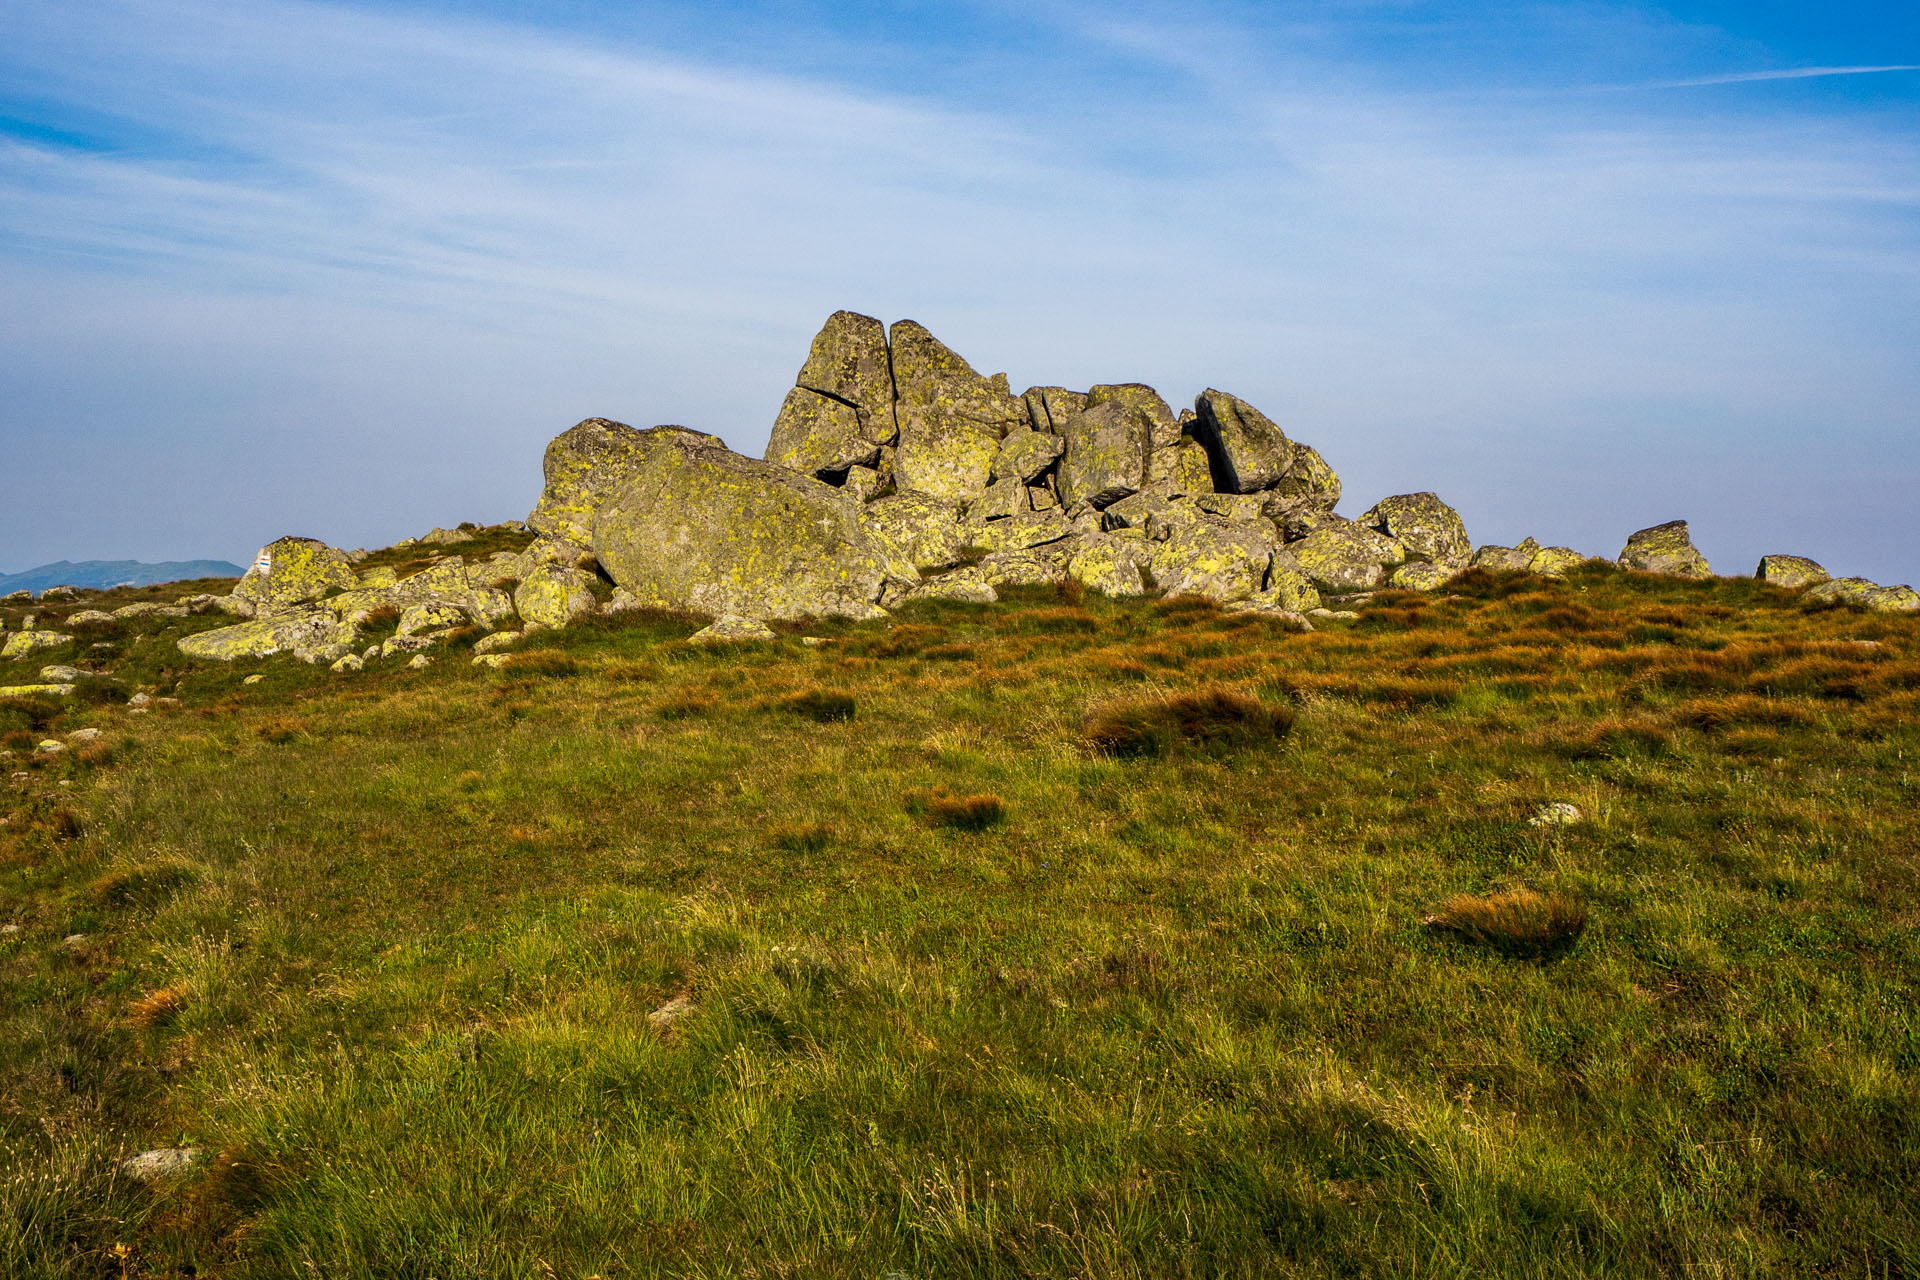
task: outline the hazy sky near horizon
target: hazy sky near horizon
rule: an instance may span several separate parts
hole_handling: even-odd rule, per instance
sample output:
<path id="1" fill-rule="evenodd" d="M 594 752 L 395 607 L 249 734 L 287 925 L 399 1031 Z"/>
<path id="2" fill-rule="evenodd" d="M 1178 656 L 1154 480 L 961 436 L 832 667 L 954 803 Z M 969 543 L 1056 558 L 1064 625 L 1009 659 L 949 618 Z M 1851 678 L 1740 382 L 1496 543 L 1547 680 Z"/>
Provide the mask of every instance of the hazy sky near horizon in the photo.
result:
<path id="1" fill-rule="evenodd" d="M 839 307 L 923 322 L 984 373 L 1006 370 L 1014 385 L 1148 381 L 1178 407 L 1209 385 L 1244 396 L 1325 455 L 1346 480 L 1347 515 L 1390 493 L 1432 488 L 1460 508 L 1477 543 L 1539 539 L 1611 556 L 1634 528 L 1681 516 L 1722 573 L 1782 550 L 1887 582 L 1920 579 L 1920 11 L 1912 4 L 1371 2 L 1116 4 L 576 3 L 7 0 L 0 26 L 0 572 L 63 559 L 245 559 L 283 532 L 372 547 L 443 524 L 524 516 L 538 495 L 545 442 L 583 416 L 695 425 L 756 456 L 820 320 Z"/>

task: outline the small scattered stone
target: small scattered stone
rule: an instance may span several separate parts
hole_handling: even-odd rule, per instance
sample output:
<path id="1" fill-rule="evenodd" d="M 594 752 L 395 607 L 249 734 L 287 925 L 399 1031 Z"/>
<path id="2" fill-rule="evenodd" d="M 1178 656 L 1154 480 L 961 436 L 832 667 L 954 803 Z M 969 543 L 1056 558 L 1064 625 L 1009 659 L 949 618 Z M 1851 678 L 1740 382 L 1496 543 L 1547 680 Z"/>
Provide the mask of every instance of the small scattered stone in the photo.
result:
<path id="1" fill-rule="evenodd" d="M 264 673 L 256 673 L 246 677 L 242 680 L 243 685 L 251 685 L 256 684 L 264 680 Z"/>
<path id="2" fill-rule="evenodd" d="M 200 1148 L 166 1148 L 142 1152 L 124 1161 L 119 1169 L 123 1175 L 136 1181 L 148 1183 L 179 1176 L 190 1171 L 201 1155 Z"/>
<path id="3" fill-rule="evenodd" d="M 819 647 L 830 643 L 830 638 L 807 636 L 801 638 L 801 642 L 804 646 L 811 647 Z"/>
<path id="4" fill-rule="evenodd" d="M 337 673 L 343 673 L 364 670 L 364 658 L 354 654 L 347 654 L 334 661 L 330 666 L 330 670 Z"/>
<path id="5" fill-rule="evenodd" d="M 68 948 L 76 948 L 84 945 L 88 939 L 88 935 L 81 933 L 74 933 L 64 937 L 62 945 Z"/>
<path id="6" fill-rule="evenodd" d="M 71 683 L 89 674 L 75 667 L 63 665 L 50 665 L 41 668 L 40 675 L 43 680 L 55 683 Z"/>
<path id="7" fill-rule="evenodd" d="M 520 631 L 503 631 L 482 638 L 473 644 L 473 653 L 478 654 L 486 654 L 493 653 L 520 641 L 524 637 Z"/>
<path id="8" fill-rule="evenodd" d="M 1579 808 L 1569 803 L 1561 802 L 1554 802 L 1541 807 L 1529 821 L 1529 825 L 1536 827 L 1550 827 L 1574 825 L 1582 821 L 1584 816 Z"/>
<path id="9" fill-rule="evenodd" d="M 7 924 L 0 927 L 0 936 L 13 936 L 19 934 L 22 930 L 18 924 Z"/>
<path id="10" fill-rule="evenodd" d="M 421 670 L 432 665 L 433 659 L 424 654 L 417 654 L 405 665 L 410 669 Z"/>
<path id="11" fill-rule="evenodd" d="M 146 709 L 153 701 L 152 696 L 144 692 L 140 692 L 133 695 L 128 702 L 128 707 L 135 709 Z"/>
<path id="12" fill-rule="evenodd" d="M 1310 618 L 1319 618 L 1331 620 L 1355 620 L 1360 616 L 1357 612 L 1350 610 L 1334 610 L 1322 607 L 1306 611 L 1306 616 Z"/>
<path id="13" fill-rule="evenodd" d="M 56 740 L 49 739 L 39 742 L 35 749 L 35 756 L 52 756 L 64 753 L 67 749 L 66 745 Z"/>
<path id="14" fill-rule="evenodd" d="M 507 663 L 513 655 L 500 653 L 491 653 L 475 656 L 472 660 L 472 665 L 485 667 L 491 669 L 498 669 Z"/>
<path id="15" fill-rule="evenodd" d="M 72 744 L 89 744 L 99 740 L 102 735 L 99 728 L 90 727 L 76 730 L 66 734 L 67 741 Z"/>

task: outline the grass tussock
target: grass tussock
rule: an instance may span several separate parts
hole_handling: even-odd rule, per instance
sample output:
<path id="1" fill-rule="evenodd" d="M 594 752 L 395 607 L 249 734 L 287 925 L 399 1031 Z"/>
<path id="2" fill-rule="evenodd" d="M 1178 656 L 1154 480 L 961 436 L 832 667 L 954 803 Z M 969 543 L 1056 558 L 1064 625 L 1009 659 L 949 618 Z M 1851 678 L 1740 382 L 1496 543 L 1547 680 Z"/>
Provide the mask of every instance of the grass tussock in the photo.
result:
<path id="1" fill-rule="evenodd" d="M 1190 693 L 1122 698 L 1100 705 L 1089 714 L 1082 730 L 1082 740 L 1093 753 L 1123 759 L 1161 757 L 1188 748 L 1217 751 L 1271 746 L 1288 736 L 1296 718 L 1291 706 L 1269 703 L 1232 689 L 1214 688 Z"/>
<path id="2" fill-rule="evenodd" d="M 856 716 L 857 702 L 853 696 L 839 691 L 819 689 L 810 689 L 783 698 L 776 704 L 779 710 L 818 723 L 836 723 L 850 721 Z"/>
<path id="3" fill-rule="evenodd" d="M 255 728 L 255 735 L 262 741 L 273 744 L 286 744 L 309 735 L 310 725 L 306 720 L 288 716 L 279 716 L 264 721 Z"/>
<path id="4" fill-rule="evenodd" d="M 944 788 L 909 793 L 906 799 L 906 809 L 929 827 L 978 832 L 1001 824 L 1007 816 L 1007 806 L 1000 796 L 990 793 L 957 795 Z"/>
<path id="5" fill-rule="evenodd" d="M 166 987 L 154 991 L 133 1002 L 128 1009 L 129 1018 L 133 1025 L 148 1030 L 165 1028 L 173 1025 L 185 1007 L 186 1001 L 184 993 L 174 987 Z"/>
<path id="6" fill-rule="evenodd" d="M 1585 904 L 1555 892 L 1544 894 L 1523 888 L 1490 895 L 1455 895 L 1422 923 L 1508 955 L 1524 958 L 1541 958 L 1559 954 L 1570 948 L 1586 928 L 1589 916 Z"/>
<path id="7" fill-rule="evenodd" d="M 93 901 L 103 906 L 153 908 L 200 879 L 199 868 L 176 860 L 117 867 L 101 875 L 91 886 L 90 895 Z"/>

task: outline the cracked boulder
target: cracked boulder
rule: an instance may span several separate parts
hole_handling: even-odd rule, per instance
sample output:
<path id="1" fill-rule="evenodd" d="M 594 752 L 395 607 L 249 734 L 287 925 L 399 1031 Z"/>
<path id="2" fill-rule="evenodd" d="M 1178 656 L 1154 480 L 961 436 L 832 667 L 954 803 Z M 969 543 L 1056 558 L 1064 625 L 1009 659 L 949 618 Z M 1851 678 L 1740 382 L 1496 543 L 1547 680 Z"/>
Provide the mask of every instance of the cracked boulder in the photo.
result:
<path id="1" fill-rule="evenodd" d="M 967 547 L 966 527 L 960 519 L 961 504 L 916 492 L 905 492 L 878 499 L 861 506 L 858 518 L 862 528 L 882 549 L 890 561 L 909 570 L 933 571 L 952 567 L 961 561 L 963 548 Z M 895 569 L 896 576 L 911 577 L 910 573 Z"/>
<path id="2" fill-rule="evenodd" d="M 1920 595 L 1910 585 L 1882 586 L 1863 578 L 1849 577 L 1829 580 L 1809 588 L 1801 597 L 1803 604 L 1815 606 L 1847 605 L 1873 612 L 1910 614 L 1920 612 Z"/>
<path id="3" fill-rule="evenodd" d="M 1831 580 L 1831 575 L 1818 563 L 1806 557 L 1787 555 L 1768 555 L 1761 559 L 1755 572 L 1756 579 L 1771 585 L 1793 590 L 1820 584 Z"/>
<path id="4" fill-rule="evenodd" d="M 832 315 L 814 339 L 808 356 L 776 419 L 765 454 L 766 460 L 818 478 L 838 480 L 854 467 L 872 467 L 878 462 L 881 449 L 896 439 L 893 391 L 885 330 L 878 319 L 841 310 Z"/>
<path id="5" fill-rule="evenodd" d="M 1198 521 L 1173 529 L 1164 541 L 1153 543 L 1149 567 L 1156 585 L 1169 595 L 1196 594 L 1224 602 L 1252 599 L 1265 588 L 1277 541 L 1269 526 L 1202 516 Z"/>

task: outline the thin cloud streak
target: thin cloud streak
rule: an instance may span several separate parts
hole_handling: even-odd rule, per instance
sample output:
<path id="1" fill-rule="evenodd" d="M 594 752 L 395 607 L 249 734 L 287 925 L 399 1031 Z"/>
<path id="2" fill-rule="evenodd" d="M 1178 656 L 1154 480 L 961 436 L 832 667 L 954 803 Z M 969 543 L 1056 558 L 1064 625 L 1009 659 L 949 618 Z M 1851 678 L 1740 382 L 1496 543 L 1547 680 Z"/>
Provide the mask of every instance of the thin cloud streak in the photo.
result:
<path id="1" fill-rule="evenodd" d="M 1665 80 L 1626 85 L 1596 86 L 1594 91 L 1619 92 L 1705 87 L 1819 78 L 1920 72 L 1920 64 L 1904 65 L 1858 66 L 1823 66 L 1739 72 L 1680 79 Z"/>

